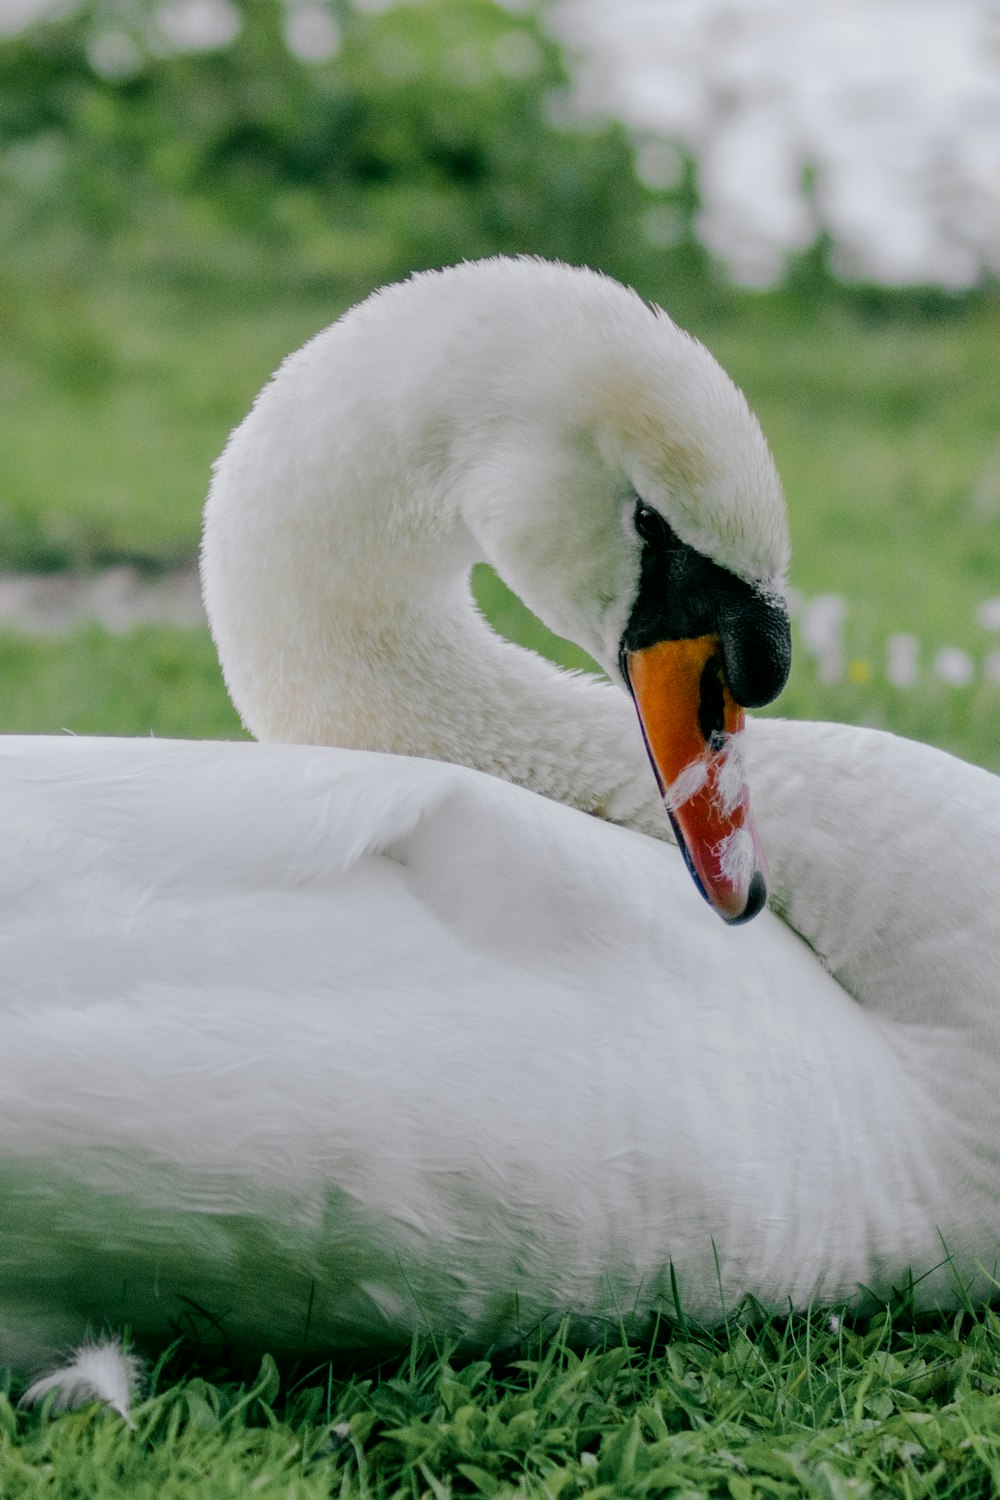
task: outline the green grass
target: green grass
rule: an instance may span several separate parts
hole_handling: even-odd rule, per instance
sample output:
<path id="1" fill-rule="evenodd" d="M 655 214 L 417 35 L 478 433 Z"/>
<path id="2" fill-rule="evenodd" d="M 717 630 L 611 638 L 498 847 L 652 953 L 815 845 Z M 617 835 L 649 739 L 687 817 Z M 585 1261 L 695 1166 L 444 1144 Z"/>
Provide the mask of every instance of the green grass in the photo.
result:
<path id="1" fill-rule="evenodd" d="M 470 1361 L 425 1350 L 380 1366 L 285 1371 L 266 1357 L 255 1379 L 241 1385 L 182 1348 L 168 1353 L 128 1428 L 116 1415 L 94 1407 L 53 1419 L 45 1410 L 24 1414 L 0 1395 L 0 1492 L 6 1497 L 218 1497 L 425 1496 L 437 1500 L 453 1495 L 566 1497 L 610 1495 L 851 1500 L 885 1497 L 987 1497 L 1000 1489 L 1000 1320 L 990 1312 L 917 1325 L 905 1312 L 885 1312 L 869 1324 L 847 1327 L 820 1315 L 727 1328 L 713 1335 L 678 1327 L 668 1340 L 575 1352 L 557 1332 L 497 1358 Z"/>
<path id="2" fill-rule="evenodd" d="M 952 315 L 934 321 L 902 319 L 868 324 L 845 308 L 830 307 L 797 320 L 780 304 L 774 315 L 705 330 L 706 341 L 748 394 L 761 419 L 785 482 L 792 525 L 794 583 L 808 595 L 834 591 L 851 601 L 855 635 L 863 654 L 893 630 L 911 631 L 931 647 L 953 644 L 976 652 L 984 639 L 974 619 L 977 605 L 1000 590 L 1000 387 L 995 374 L 995 351 L 1000 343 L 1000 298 L 958 306 Z"/>
<path id="3" fill-rule="evenodd" d="M 337 301 L 302 305 L 261 300 L 250 291 L 212 299 L 205 291 L 186 292 L 127 282 L 75 284 L 43 278 L 29 290 L 0 280 L 0 333 L 7 336 L 7 353 L 0 372 L 0 569 L 47 570 L 125 557 L 163 563 L 191 555 L 197 548 L 201 511 L 212 465 L 231 427 L 244 415 L 257 391 L 283 357 L 340 311 Z"/>
<path id="4" fill-rule="evenodd" d="M 122 637 L 94 627 L 64 638 L 29 639 L 9 632 L 0 633 L 0 732 L 99 734 L 228 739 L 243 737 L 238 718 L 228 699 L 208 631 L 144 627 Z"/>

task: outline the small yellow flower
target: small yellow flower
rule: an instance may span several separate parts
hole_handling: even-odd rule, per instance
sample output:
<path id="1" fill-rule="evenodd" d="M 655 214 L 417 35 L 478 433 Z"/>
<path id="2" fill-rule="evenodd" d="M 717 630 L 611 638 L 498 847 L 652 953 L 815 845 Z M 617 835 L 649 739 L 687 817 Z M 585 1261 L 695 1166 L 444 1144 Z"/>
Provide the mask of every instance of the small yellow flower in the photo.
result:
<path id="1" fill-rule="evenodd" d="M 865 659 L 853 659 L 848 666 L 848 677 L 851 683 L 861 685 L 868 683 L 872 676 L 872 668 L 870 662 Z"/>

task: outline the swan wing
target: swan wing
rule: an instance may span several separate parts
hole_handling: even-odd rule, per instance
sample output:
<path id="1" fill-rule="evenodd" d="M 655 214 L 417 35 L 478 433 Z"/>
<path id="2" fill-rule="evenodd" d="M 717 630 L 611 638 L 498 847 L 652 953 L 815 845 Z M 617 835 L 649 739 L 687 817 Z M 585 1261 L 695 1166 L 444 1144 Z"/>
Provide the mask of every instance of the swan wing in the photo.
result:
<path id="1" fill-rule="evenodd" d="M 0 1354 L 16 1366 L 34 1363 L 94 1326 L 127 1324 L 150 1338 L 195 1323 L 236 1343 L 292 1348 L 408 1341 L 415 1326 L 481 1345 L 512 1337 L 548 1314 L 642 1321 L 669 1303 L 678 1280 L 691 1316 L 718 1317 L 722 1296 L 851 1296 L 867 1267 L 879 1180 L 858 1188 L 856 1157 L 871 1148 L 897 1173 L 919 1152 L 903 1079 L 878 1031 L 790 931 L 766 913 L 750 930 L 726 933 L 692 892 L 676 850 L 481 774 L 435 762 L 302 747 L 18 738 L 2 743 L 5 855 L 0 1146 L 5 1232 L 0 1244 Z M 936 1252 L 934 1232 L 915 1216 L 912 1233 L 897 1219 L 891 1241 L 900 1267 Z"/>

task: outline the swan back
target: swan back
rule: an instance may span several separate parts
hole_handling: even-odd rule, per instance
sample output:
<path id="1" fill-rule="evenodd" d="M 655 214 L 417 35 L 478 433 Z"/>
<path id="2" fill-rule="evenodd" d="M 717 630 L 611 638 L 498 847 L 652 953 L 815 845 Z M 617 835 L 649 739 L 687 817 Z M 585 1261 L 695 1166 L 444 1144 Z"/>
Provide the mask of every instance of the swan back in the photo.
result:
<path id="1" fill-rule="evenodd" d="M 456 766 L 302 747 L 26 740 L 4 745 L 3 812 L 26 854 L 5 876 L 9 938 L 0 1106 L 9 1232 L 0 1246 L 5 1358 L 77 1337 L 87 1322 L 128 1321 L 140 1336 L 162 1336 L 189 1301 L 221 1313 L 235 1342 L 310 1349 L 406 1339 L 426 1316 L 435 1334 L 488 1345 L 568 1308 L 592 1323 L 626 1314 L 637 1329 L 680 1288 L 688 1314 L 711 1321 L 749 1289 L 772 1307 L 886 1292 L 908 1269 L 936 1266 L 944 1234 L 971 1275 L 995 1212 L 995 1186 L 949 1175 L 952 1146 L 884 1028 L 816 966 L 812 952 L 772 915 L 730 932 L 689 895 L 680 860 L 655 842 Z M 931 1303 L 951 1285 L 944 1272 L 922 1289 Z"/>

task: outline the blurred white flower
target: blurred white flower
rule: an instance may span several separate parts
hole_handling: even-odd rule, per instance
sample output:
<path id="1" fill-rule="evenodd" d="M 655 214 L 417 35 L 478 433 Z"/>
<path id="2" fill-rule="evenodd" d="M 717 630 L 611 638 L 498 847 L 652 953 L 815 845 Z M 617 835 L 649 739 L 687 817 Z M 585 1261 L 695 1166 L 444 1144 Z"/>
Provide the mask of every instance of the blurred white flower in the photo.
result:
<path id="1" fill-rule="evenodd" d="M 70 8 L 61 0 L 4 0 L 0 7 L 0 35 L 9 35 L 32 23 L 47 17 L 60 15 Z"/>
<path id="2" fill-rule="evenodd" d="M 954 686 L 968 686 L 972 681 L 975 674 L 974 664 L 970 656 L 959 648 L 947 647 L 939 651 L 934 659 L 933 667 L 936 675 L 943 681 Z"/>
<path id="3" fill-rule="evenodd" d="M 812 243 L 819 223 L 833 232 L 833 264 L 843 274 L 892 283 L 926 282 L 965 287 L 1000 269 L 1000 68 L 997 64 L 1000 11 L 993 0 L 617 0 L 558 0 L 545 11 L 572 51 L 579 105 L 681 143 L 699 159 L 700 233 L 709 249 L 727 262 L 737 277 L 754 283 L 781 278 L 787 253 Z M 803 163 L 816 167 L 812 193 L 803 193 Z"/>
<path id="4" fill-rule="evenodd" d="M 976 618 L 979 625 L 988 630 L 995 631 L 1000 631 L 1000 598 L 994 598 L 984 601 L 977 610 Z"/>
<path id="5" fill-rule="evenodd" d="M 242 23 L 238 10 L 227 0 L 166 0 L 155 12 L 156 25 L 161 35 L 171 47 L 181 51 L 216 50 L 228 46 L 240 32 Z"/>
<path id="6" fill-rule="evenodd" d="M 142 55 L 135 41 L 125 33 L 120 31 L 101 32 L 88 45 L 87 51 L 88 59 L 95 72 L 112 82 L 119 82 L 133 77 L 141 71 L 143 63 Z"/>
<path id="7" fill-rule="evenodd" d="M 340 44 L 340 31 L 332 15 L 320 5 L 309 3 L 296 3 L 289 8 L 285 24 L 286 43 L 291 53 L 305 62 L 314 63 L 323 62 L 336 54 Z"/>
<path id="8" fill-rule="evenodd" d="M 843 625 L 847 614 L 847 601 L 840 595 L 824 594 L 802 603 L 799 620 L 803 641 L 807 649 L 818 655 L 828 650 L 842 646 Z"/>
<path id="9" fill-rule="evenodd" d="M 825 594 L 803 603 L 799 611 L 799 626 L 803 646 L 817 660 L 819 681 L 829 683 L 840 681 L 843 676 L 843 629 L 848 607 L 846 601 L 839 595 Z"/>
<path id="10" fill-rule="evenodd" d="M 890 683 L 901 688 L 911 687 L 916 683 L 919 673 L 919 644 L 916 638 L 910 634 L 898 633 L 890 636 L 886 644 L 887 656 L 886 675 Z"/>

